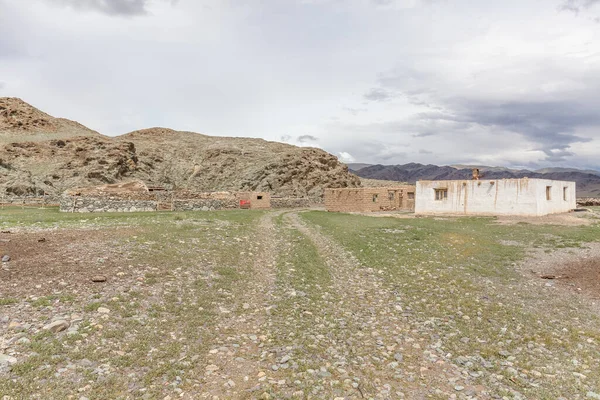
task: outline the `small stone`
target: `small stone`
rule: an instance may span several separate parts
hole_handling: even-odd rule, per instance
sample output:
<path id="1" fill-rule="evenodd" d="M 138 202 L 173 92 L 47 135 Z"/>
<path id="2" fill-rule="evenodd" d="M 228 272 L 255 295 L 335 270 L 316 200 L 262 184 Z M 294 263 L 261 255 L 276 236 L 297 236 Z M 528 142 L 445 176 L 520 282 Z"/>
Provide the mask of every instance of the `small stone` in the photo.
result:
<path id="1" fill-rule="evenodd" d="M 100 283 L 101 282 L 106 282 L 107 279 L 106 276 L 100 275 L 96 275 L 91 278 L 91 281 L 94 282 Z"/>
<path id="2" fill-rule="evenodd" d="M 280 360 L 280 364 L 284 364 L 288 362 L 291 358 L 289 355 L 287 355 L 281 358 L 283 359 Z"/>
<path id="3" fill-rule="evenodd" d="M 276 365 L 272 365 L 271 368 L 273 371 L 276 371 L 280 368 Z"/>
<path id="4" fill-rule="evenodd" d="M 600 400 L 600 394 L 599 394 L 595 392 L 590 391 L 588 392 L 587 393 L 587 397 L 593 399 Z"/>
<path id="5" fill-rule="evenodd" d="M 403 360 L 403 355 L 399 353 L 395 353 L 394 355 L 394 359 L 398 362 L 402 362 Z"/>
<path id="6" fill-rule="evenodd" d="M 9 262 L 11 259 L 12 258 L 8 255 L 4 255 L 1 260 L 3 262 Z"/>
<path id="7" fill-rule="evenodd" d="M 20 323 L 15 321 L 11 321 L 8 326 L 9 331 L 10 330 L 19 331 L 24 330 L 24 327 Z"/>
<path id="8" fill-rule="evenodd" d="M 65 330 L 70 327 L 70 323 L 64 320 L 58 320 L 44 326 L 42 330 L 48 330 L 54 333 L 57 333 Z"/>
<path id="9" fill-rule="evenodd" d="M 106 314 L 110 313 L 110 309 L 103 307 L 99 307 L 97 310 L 97 312 L 102 314 Z"/>
<path id="10" fill-rule="evenodd" d="M 226 385 L 231 388 L 235 387 L 236 386 L 233 380 L 229 379 L 231 380 L 228 380 Z"/>
<path id="11" fill-rule="evenodd" d="M 0 369 L 3 367 L 8 366 L 12 366 L 12 365 L 17 363 L 17 359 L 14 357 L 0 353 Z"/>
<path id="12" fill-rule="evenodd" d="M 457 385 L 453 388 L 457 391 L 461 391 L 465 389 L 464 386 Z"/>

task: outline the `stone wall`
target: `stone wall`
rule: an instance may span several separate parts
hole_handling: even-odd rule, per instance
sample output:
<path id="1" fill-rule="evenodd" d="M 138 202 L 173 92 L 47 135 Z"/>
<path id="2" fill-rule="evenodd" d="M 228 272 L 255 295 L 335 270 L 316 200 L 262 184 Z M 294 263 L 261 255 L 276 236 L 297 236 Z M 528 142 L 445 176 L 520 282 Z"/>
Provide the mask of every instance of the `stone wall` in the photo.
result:
<path id="1" fill-rule="evenodd" d="M 230 199 L 216 199 L 206 198 L 204 199 L 174 199 L 172 202 L 172 211 L 208 211 L 232 209 L 239 209 L 239 202 L 236 198 Z"/>
<path id="2" fill-rule="evenodd" d="M 120 197 L 92 197 L 70 196 L 63 196 L 60 200 L 60 211 L 65 212 L 79 212 L 83 213 L 92 212 L 137 212 L 156 211 L 158 206 L 158 201 L 152 200 L 124 199 Z"/>
<path id="3" fill-rule="evenodd" d="M 306 208 L 312 206 L 309 198 L 272 198 L 267 194 L 255 193 L 251 194 L 247 193 L 216 192 L 208 193 L 176 192 L 166 196 L 165 193 L 154 194 L 131 195 L 128 199 L 125 195 L 96 197 L 63 195 L 60 199 L 60 211 L 65 212 L 125 212 L 148 211 L 206 211 L 240 209 L 240 200 L 247 199 L 251 202 L 251 209 L 288 208 Z M 259 195 L 262 199 L 256 199 Z"/>
<path id="4" fill-rule="evenodd" d="M 22 206 L 53 206 L 58 205 L 60 201 L 59 197 L 51 196 L 3 196 L 0 200 L 1 204 L 5 205 Z"/>
<path id="5" fill-rule="evenodd" d="M 580 206 L 584 207 L 591 206 L 600 206 L 600 198 L 578 198 L 577 201 L 577 205 Z"/>
<path id="6" fill-rule="evenodd" d="M 313 204 L 309 198 L 297 198 L 275 197 L 271 197 L 271 207 L 275 209 L 283 209 L 304 208 L 308 208 Z"/>

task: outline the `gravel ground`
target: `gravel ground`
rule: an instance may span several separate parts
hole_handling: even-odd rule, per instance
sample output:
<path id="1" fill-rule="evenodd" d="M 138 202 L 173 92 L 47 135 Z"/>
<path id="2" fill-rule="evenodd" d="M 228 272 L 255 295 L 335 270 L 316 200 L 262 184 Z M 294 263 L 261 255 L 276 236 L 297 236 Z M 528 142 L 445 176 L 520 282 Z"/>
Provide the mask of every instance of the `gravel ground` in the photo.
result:
<path id="1" fill-rule="evenodd" d="M 529 256 L 497 276 L 475 268 L 478 244 L 471 236 L 493 229 L 452 219 L 442 220 L 372 218 L 311 212 L 309 218 L 296 211 L 271 212 L 162 214 L 85 222 L 61 228 L 19 225 L 0 235 L 1 250 L 12 258 L 0 268 L 0 399 L 11 400 L 24 398 L 45 399 L 228 399 L 232 398 L 291 399 L 534 399 L 538 398 L 599 399 L 598 377 L 600 312 L 596 305 L 598 282 L 593 282 L 600 250 L 597 243 L 569 242 L 553 233 L 535 233 L 535 240 L 572 246 L 563 248 L 529 247 L 527 228 L 517 237 L 510 227 L 498 226 L 500 236 L 494 239 L 508 261 L 527 249 Z M 354 228 L 334 234 L 324 216 Z M 428 234 L 428 223 L 448 230 Z M 414 266 L 401 265 L 408 257 L 419 260 Z M 441 244 L 444 256 L 428 240 Z M 349 218 L 363 225 L 359 230 Z M 389 244 L 380 240 L 398 238 Z"/>

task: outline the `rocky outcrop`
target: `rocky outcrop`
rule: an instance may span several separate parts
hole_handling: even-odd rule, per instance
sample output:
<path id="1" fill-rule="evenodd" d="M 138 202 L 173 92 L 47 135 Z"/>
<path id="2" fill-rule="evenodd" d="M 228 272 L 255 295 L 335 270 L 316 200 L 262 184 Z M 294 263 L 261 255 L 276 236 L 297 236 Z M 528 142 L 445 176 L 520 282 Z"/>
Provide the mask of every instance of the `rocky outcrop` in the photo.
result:
<path id="1" fill-rule="evenodd" d="M 357 187 L 361 181 L 332 155 L 320 149 L 298 147 L 260 139 L 215 137 L 189 132 L 180 132 L 164 128 L 155 128 L 132 132 L 115 138 L 105 137 L 75 122 L 52 117 L 17 99 L 0 97 L 0 192 L 13 196 L 42 195 L 59 195 L 69 188 L 113 184 L 134 179 L 140 180 L 151 186 L 157 186 L 178 190 L 185 189 L 197 192 L 228 191 L 262 191 L 285 197 L 302 197 L 321 198 L 324 188 Z"/>

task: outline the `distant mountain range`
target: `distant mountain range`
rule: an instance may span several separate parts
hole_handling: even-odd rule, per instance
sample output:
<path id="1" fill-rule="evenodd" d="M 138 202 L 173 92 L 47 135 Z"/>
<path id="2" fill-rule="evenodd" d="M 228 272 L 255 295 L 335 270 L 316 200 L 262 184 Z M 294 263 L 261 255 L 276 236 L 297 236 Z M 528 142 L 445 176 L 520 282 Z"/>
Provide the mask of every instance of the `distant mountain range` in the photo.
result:
<path id="1" fill-rule="evenodd" d="M 419 180 L 439 180 L 472 179 L 472 168 L 479 168 L 482 179 L 521 178 L 525 177 L 569 181 L 575 181 L 577 185 L 577 197 L 600 197 L 600 171 L 590 170 L 581 170 L 569 168 L 547 168 L 533 171 L 527 170 L 517 170 L 499 167 L 459 165 L 449 166 L 440 166 L 429 164 L 410 163 L 402 165 L 380 165 L 358 164 L 347 164 L 351 171 L 363 178 L 396 181 L 413 183 Z"/>

